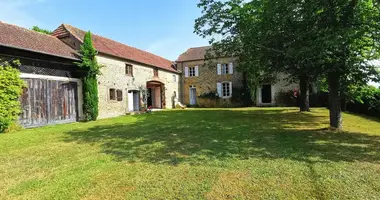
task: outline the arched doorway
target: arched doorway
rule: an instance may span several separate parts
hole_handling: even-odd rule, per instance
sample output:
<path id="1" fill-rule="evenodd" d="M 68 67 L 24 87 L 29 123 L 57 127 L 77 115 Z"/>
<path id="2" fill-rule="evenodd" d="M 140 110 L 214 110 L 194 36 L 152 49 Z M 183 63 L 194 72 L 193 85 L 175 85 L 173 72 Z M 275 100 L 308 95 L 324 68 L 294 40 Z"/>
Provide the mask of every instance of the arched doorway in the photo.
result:
<path id="1" fill-rule="evenodd" d="M 147 104 L 148 108 L 150 106 L 153 108 L 164 109 L 165 107 L 165 84 L 159 81 L 148 81 L 147 84 Z"/>

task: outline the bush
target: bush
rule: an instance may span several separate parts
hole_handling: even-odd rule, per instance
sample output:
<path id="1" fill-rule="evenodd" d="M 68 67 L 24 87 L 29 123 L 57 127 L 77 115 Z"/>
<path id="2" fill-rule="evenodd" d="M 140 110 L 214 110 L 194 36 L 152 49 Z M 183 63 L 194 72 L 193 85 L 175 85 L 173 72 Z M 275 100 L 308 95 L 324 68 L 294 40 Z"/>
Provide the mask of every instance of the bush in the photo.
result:
<path id="1" fill-rule="evenodd" d="M 364 114 L 372 116 L 375 116 L 380 117 L 380 89 L 372 86 L 363 86 L 357 88 L 353 91 L 354 97 L 347 105 L 347 111 Z"/>
<path id="2" fill-rule="evenodd" d="M 240 106 L 252 106 L 253 104 L 252 98 L 250 93 L 249 89 L 241 88 L 233 88 L 232 91 L 232 99 L 231 97 L 232 104 Z"/>
<path id="3" fill-rule="evenodd" d="M 21 106 L 19 101 L 19 97 L 21 96 L 24 83 L 20 77 L 20 73 L 18 69 L 12 67 L 9 63 L 5 62 L 0 67 L 0 132 L 4 132 L 16 121 L 18 117 L 21 112 Z"/>
<path id="4" fill-rule="evenodd" d="M 275 101 L 278 106 L 284 106 L 295 107 L 299 105 L 298 102 L 298 98 L 295 96 L 293 91 L 291 90 L 287 91 L 281 91 L 277 93 L 275 97 Z"/>

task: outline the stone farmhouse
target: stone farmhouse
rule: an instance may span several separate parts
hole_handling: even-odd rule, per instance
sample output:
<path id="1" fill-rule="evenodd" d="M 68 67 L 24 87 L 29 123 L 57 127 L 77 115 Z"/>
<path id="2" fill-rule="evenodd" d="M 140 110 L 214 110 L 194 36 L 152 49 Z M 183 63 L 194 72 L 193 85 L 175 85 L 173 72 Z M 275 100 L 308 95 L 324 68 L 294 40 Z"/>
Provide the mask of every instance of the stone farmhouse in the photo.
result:
<path id="1" fill-rule="evenodd" d="M 232 94 L 234 93 L 234 89 L 238 89 L 240 93 L 243 86 L 244 77 L 243 73 L 239 72 L 237 68 L 238 64 L 237 59 L 232 57 L 225 57 L 208 60 L 205 59 L 206 52 L 212 48 L 208 46 L 203 47 L 191 48 L 179 56 L 176 62 L 178 70 L 183 71 L 180 86 L 180 101 L 187 105 L 199 105 L 207 107 L 230 106 L 240 106 L 232 101 L 231 100 Z M 277 94 L 282 91 L 287 92 L 298 88 L 298 85 L 287 81 L 287 76 L 283 74 L 276 74 L 276 81 L 264 83 L 257 88 L 256 101 L 256 106 L 273 106 L 277 105 L 276 98 Z M 210 92 L 215 92 L 221 98 L 212 101 L 199 97 Z"/>
<path id="2" fill-rule="evenodd" d="M 99 118 L 115 117 L 142 110 L 148 107 L 159 109 L 170 109 L 179 104 L 192 105 L 202 105 L 206 107 L 212 107 L 229 105 L 237 106 L 230 101 L 235 88 L 240 88 L 244 87 L 243 81 L 244 77 L 237 69 L 238 64 L 235 58 L 217 58 L 206 61 L 214 64 L 206 66 L 205 53 L 210 47 L 191 48 L 179 56 L 175 62 L 139 49 L 118 42 L 92 33 L 93 44 L 98 52 L 96 58 L 102 66 L 101 73 L 98 77 L 99 109 Z M 85 74 L 84 70 L 77 67 L 75 63 L 80 61 L 79 49 L 85 35 L 85 31 L 67 24 L 60 25 L 51 35 L 47 35 L 6 23 L 0 21 L 0 60 L 20 60 L 22 64 L 19 68 L 27 86 L 20 100 L 23 112 L 20 117 L 20 124 L 26 127 L 33 127 L 45 125 L 78 121 L 83 119 L 82 106 L 83 102 L 82 85 L 81 77 Z M 280 77 L 280 82 L 263 84 L 258 90 L 258 105 L 276 105 L 275 96 L 278 91 L 291 89 L 297 86 L 288 83 Z M 198 96 L 215 91 L 220 98 L 219 103 L 208 102 Z"/>

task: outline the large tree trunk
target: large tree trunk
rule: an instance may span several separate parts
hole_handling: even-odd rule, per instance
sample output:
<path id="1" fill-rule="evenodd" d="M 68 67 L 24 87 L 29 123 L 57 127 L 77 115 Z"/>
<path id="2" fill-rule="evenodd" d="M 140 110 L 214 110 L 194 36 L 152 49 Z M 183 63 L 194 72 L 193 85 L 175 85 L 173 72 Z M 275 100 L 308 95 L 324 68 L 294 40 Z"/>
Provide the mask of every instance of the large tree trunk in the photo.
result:
<path id="1" fill-rule="evenodd" d="M 300 79 L 300 111 L 303 112 L 310 112 L 309 101 L 309 82 L 307 77 L 305 76 L 301 76 Z"/>
<path id="2" fill-rule="evenodd" d="M 340 91 L 339 93 L 340 87 L 340 75 L 337 73 L 330 73 L 328 74 L 329 94 L 329 99 L 330 119 L 330 127 L 334 129 L 342 129 L 342 123 L 341 108 L 341 104 Z"/>

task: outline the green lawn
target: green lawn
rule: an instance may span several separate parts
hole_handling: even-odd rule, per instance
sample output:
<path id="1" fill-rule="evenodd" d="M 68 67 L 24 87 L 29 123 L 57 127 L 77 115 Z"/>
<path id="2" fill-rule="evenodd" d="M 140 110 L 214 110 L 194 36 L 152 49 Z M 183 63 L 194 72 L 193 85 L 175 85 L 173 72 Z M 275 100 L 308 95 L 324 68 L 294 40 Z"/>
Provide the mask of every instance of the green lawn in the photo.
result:
<path id="1" fill-rule="evenodd" d="M 19 132 L 0 135 L 0 199 L 240 199 L 380 199 L 380 120 L 361 117 L 344 113 L 344 122 L 345 132 L 340 133 L 328 131 L 328 111 L 324 109 L 313 109 L 311 113 L 299 113 L 297 109 L 285 108 L 250 108 L 248 109 L 191 109 L 183 111 L 168 111 L 102 120 L 96 122 L 68 124 L 25 130 Z"/>

